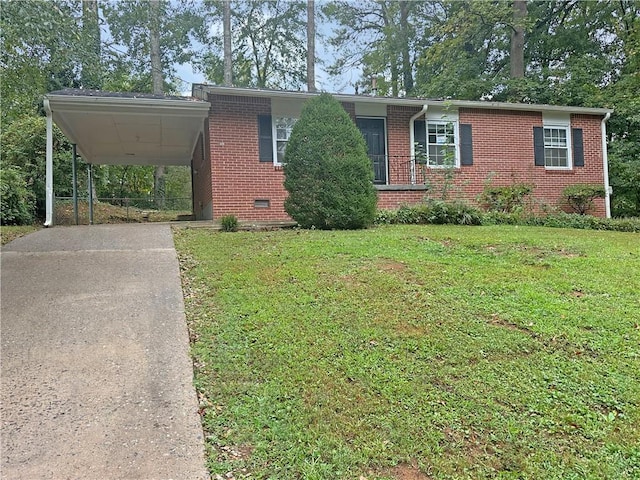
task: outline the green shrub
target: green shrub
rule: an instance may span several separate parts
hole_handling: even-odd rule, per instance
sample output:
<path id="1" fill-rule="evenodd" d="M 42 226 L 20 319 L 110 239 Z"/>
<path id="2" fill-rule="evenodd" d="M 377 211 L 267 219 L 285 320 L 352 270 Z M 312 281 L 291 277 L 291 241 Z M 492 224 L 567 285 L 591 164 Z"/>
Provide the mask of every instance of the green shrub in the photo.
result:
<path id="1" fill-rule="evenodd" d="M 33 193 L 27 187 L 26 182 L 22 173 L 18 167 L 3 165 L 0 169 L 0 225 L 22 225 L 32 223 L 34 219 L 35 201 Z"/>
<path id="2" fill-rule="evenodd" d="M 533 185 L 522 183 L 517 183 L 506 186 L 495 186 L 487 185 L 480 196 L 479 201 L 487 210 L 492 212 L 513 213 L 524 209 L 526 199 L 533 191 Z"/>
<path id="3" fill-rule="evenodd" d="M 460 201 L 448 202 L 431 200 L 427 202 L 428 212 L 424 223 L 437 224 L 477 225 L 481 225 L 482 216 L 478 210 Z"/>
<path id="4" fill-rule="evenodd" d="M 576 214 L 585 215 L 593 206 L 593 200 L 596 198 L 605 198 L 605 190 L 603 185 L 595 184 L 573 184 L 564 188 L 562 192 L 562 197 Z"/>
<path id="5" fill-rule="evenodd" d="M 423 204 L 412 206 L 404 205 L 396 210 L 379 210 L 376 219 L 376 224 L 382 225 L 395 224 L 446 224 L 469 225 L 508 225 L 539 226 L 563 228 L 605 230 L 640 233 L 640 218 L 609 219 L 572 213 L 558 212 L 537 216 L 520 212 L 511 213 L 499 212 L 488 212 L 482 213 L 473 207 L 461 202 L 445 202 L 437 200 L 428 200 Z"/>
<path id="6" fill-rule="evenodd" d="M 522 224 L 526 223 L 527 219 L 520 213 L 509 213 L 497 211 L 489 211 L 484 213 L 482 217 L 482 225 L 515 225 Z"/>
<path id="7" fill-rule="evenodd" d="M 396 215 L 397 217 L 396 211 L 382 209 L 377 211 L 374 220 L 374 224 L 379 225 L 387 225 L 397 223 L 396 219 Z"/>
<path id="8" fill-rule="evenodd" d="M 237 217 L 233 215 L 226 215 L 220 218 L 221 226 L 222 230 L 226 232 L 237 232 L 239 224 Z"/>
<path id="9" fill-rule="evenodd" d="M 438 200 L 427 200 L 425 203 L 413 206 L 403 205 L 395 211 L 381 210 L 376 217 L 376 224 L 447 224 L 470 225 L 480 225 L 482 222 L 482 215 L 477 209 L 464 203 L 459 201 L 449 202 Z"/>
<path id="10" fill-rule="evenodd" d="M 401 224 L 414 224 L 421 223 L 421 216 L 418 210 L 419 206 L 415 206 L 403 205 L 396 211 L 394 223 Z"/>
<path id="11" fill-rule="evenodd" d="M 2 148 L 2 159 L 3 167 L 11 165 L 19 168 L 26 182 L 27 187 L 34 197 L 35 214 L 42 217 L 45 215 L 46 195 L 46 118 L 39 117 L 23 117 L 13 122 L 1 132 L 0 141 Z M 59 196 L 71 196 L 72 191 L 71 178 L 71 144 L 58 127 L 54 125 L 53 132 L 53 169 L 54 193 Z"/>
<path id="12" fill-rule="evenodd" d="M 640 232 L 640 218 L 609 219 L 573 213 L 559 212 L 541 216 L 526 216 L 518 214 L 509 214 L 497 212 L 488 212 L 483 215 L 482 220 L 482 225 L 497 225 L 501 224 L 514 225 L 541 226 L 560 228 L 588 229 L 630 232 Z"/>
<path id="13" fill-rule="evenodd" d="M 294 127 L 286 148 L 284 170 L 285 178 L 284 185 L 289 194 L 285 202 L 285 211 L 304 228 L 335 229 L 362 229 L 373 223 L 376 213 L 377 196 L 373 184 L 373 172 L 363 137 L 340 103 L 328 94 L 323 94 L 308 101 L 303 109 L 301 117 Z"/>

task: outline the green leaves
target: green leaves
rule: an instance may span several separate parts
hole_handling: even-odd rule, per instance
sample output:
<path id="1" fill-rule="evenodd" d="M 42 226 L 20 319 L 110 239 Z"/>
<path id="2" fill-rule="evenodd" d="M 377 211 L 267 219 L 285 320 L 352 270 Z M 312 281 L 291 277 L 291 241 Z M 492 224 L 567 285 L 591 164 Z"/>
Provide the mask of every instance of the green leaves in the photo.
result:
<path id="1" fill-rule="evenodd" d="M 251 0 L 249 1 L 232 1 L 231 26 L 233 54 L 233 82 L 235 86 L 244 86 L 264 88 L 299 88 L 306 80 L 305 68 L 306 44 L 306 2 L 277 0 L 266 1 Z M 200 35 L 199 40 L 209 48 L 199 55 L 199 67 L 212 82 L 219 84 L 223 84 L 222 48 L 221 44 L 222 34 L 217 32 L 218 23 L 222 21 L 222 6 L 220 1 L 206 2 L 207 19 L 214 19 Z"/>
<path id="2" fill-rule="evenodd" d="M 377 200 L 373 184 L 373 174 L 363 138 L 356 126 L 337 100 L 326 93 L 308 101 L 303 109 L 301 117 L 294 127 L 286 149 L 284 170 L 285 178 L 284 185 L 289 194 L 285 204 L 286 212 L 304 228 L 337 229 L 353 229 L 364 228 L 373 222 Z"/>

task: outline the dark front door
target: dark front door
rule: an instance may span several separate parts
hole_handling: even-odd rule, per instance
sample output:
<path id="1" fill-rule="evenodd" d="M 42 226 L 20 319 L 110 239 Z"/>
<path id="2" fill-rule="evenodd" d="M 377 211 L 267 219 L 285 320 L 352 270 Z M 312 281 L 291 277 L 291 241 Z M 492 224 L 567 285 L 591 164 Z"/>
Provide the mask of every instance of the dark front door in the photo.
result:
<path id="1" fill-rule="evenodd" d="M 385 124 L 384 119 L 372 118 L 357 118 L 356 123 L 364 138 L 367 145 L 367 151 L 372 163 L 374 174 L 374 184 L 387 184 L 387 166 L 386 155 L 385 132 Z"/>

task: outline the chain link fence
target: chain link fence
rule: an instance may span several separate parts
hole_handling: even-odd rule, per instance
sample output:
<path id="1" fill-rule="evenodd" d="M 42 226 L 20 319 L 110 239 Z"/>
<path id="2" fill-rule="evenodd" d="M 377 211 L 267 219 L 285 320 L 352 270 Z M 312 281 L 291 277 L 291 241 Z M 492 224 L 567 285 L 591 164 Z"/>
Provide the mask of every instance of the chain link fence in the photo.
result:
<path id="1" fill-rule="evenodd" d="M 94 198 L 93 207 L 93 224 L 120 223 L 160 222 L 171 221 L 192 220 L 192 198 L 166 198 L 159 202 L 151 197 L 129 198 L 129 197 Z M 60 225 L 90 224 L 90 212 L 89 203 L 86 197 L 78 199 L 77 223 L 74 207 L 73 197 L 55 197 L 55 212 L 54 223 Z"/>

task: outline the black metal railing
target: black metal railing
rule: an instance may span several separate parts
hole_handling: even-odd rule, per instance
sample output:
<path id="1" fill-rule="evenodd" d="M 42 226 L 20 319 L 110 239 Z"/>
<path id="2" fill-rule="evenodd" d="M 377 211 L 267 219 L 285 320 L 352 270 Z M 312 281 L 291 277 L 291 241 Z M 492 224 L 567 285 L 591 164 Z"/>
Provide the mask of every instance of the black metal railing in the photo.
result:
<path id="1" fill-rule="evenodd" d="M 374 171 L 374 183 L 380 185 L 421 185 L 428 184 L 432 175 L 432 169 L 428 168 L 423 159 L 410 156 L 386 155 L 370 155 Z"/>

